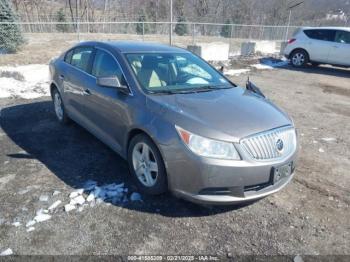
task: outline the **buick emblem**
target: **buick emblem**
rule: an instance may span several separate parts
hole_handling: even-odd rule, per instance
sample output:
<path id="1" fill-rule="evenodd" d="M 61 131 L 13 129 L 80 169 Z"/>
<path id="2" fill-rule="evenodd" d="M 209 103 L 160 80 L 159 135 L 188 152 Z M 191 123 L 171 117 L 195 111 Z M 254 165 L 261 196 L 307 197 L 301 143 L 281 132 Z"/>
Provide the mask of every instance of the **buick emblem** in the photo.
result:
<path id="1" fill-rule="evenodd" d="M 283 140 L 282 139 L 278 139 L 276 142 L 276 147 L 279 152 L 282 152 L 284 147 Z"/>

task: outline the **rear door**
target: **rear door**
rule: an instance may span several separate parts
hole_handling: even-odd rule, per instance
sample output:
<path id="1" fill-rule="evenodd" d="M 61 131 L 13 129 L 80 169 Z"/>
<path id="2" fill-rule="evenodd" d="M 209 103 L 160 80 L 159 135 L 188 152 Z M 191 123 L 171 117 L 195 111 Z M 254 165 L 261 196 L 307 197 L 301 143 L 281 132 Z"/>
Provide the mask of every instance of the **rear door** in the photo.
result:
<path id="1" fill-rule="evenodd" d="M 329 61 L 329 57 L 332 45 L 334 43 L 335 35 L 336 30 L 322 29 L 306 29 L 308 30 L 304 30 L 305 35 L 309 38 L 309 41 L 307 41 L 307 50 L 310 56 L 310 60 L 316 62 L 328 63 Z"/>
<path id="2" fill-rule="evenodd" d="M 97 85 L 96 79 L 99 77 L 117 77 L 122 85 L 127 85 L 121 68 L 115 57 L 107 50 L 96 48 L 94 59 L 91 72 L 95 79 L 94 84 L 89 86 L 89 96 L 86 96 L 84 101 L 89 122 L 92 126 L 93 131 L 99 138 L 118 152 L 122 152 L 122 143 L 127 131 L 128 119 L 128 104 L 133 95 L 124 94 L 120 92 L 115 88 L 101 86 Z"/>
<path id="3" fill-rule="evenodd" d="M 346 66 L 350 66 L 350 32 L 341 30 L 337 30 L 336 34 L 335 39 L 331 47 L 329 58 L 329 62 L 333 64 Z"/>
<path id="4" fill-rule="evenodd" d="M 88 119 L 87 110 L 85 102 L 85 97 L 89 95 L 88 92 L 89 86 L 91 86 L 95 81 L 94 77 L 90 74 L 94 48 L 91 46 L 81 46 L 74 49 L 69 63 L 69 67 L 63 76 L 61 76 L 64 80 L 65 105 L 71 117 L 75 120 L 87 128 L 89 124 Z"/>

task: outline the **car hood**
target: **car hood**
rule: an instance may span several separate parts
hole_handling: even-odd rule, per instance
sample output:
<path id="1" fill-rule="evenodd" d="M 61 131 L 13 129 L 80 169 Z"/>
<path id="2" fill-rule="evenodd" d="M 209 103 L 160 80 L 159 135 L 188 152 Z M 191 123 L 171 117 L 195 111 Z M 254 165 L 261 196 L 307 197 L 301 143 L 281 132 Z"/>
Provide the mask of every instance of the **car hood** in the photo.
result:
<path id="1" fill-rule="evenodd" d="M 264 131 L 283 126 L 292 125 L 292 122 L 288 115 L 281 110 L 268 100 L 261 97 L 243 88 L 237 87 L 236 88 L 216 90 L 214 91 L 184 94 L 162 95 L 153 95 L 149 97 L 148 108 L 156 111 L 173 123 L 193 133 L 204 136 L 222 140 L 237 141 L 244 137 Z"/>

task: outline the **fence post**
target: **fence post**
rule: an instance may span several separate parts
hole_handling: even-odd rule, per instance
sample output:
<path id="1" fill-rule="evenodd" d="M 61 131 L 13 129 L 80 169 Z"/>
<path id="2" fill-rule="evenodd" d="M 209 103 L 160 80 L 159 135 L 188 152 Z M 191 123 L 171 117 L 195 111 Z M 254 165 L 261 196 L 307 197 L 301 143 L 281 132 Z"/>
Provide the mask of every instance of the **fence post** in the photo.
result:
<path id="1" fill-rule="evenodd" d="M 145 32 L 144 28 L 145 30 L 144 26 L 144 22 L 142 22 L 142 41 L 144 41 L 144 36 Z"/>
<path id="2" fill-rule="evenodd" d="M 169 33 L 169 45 L 172 45 L 173 43 L 173 30 L 172 32 L 173 28 L 173 0 L 170 0 L 170 18 Z"/>
<path id="3" fill-rule="evenodd" d="M 265 28 L 262 24 L 262 27 L 260 33 L 260 40 L 264 40 L 264 32 Z"/>
<path id="4" fill-rule="evenodd" d="M 229 46 L 229 50 L 231 50 L 232 41 L 233 35 L 233 29 L 234 25 L 231 25 L 230 30 L 230 35 Z"/>
<path id="5" fill-rule="evenodd" d="M 195 23 L 193 23 L 192 36 L 192 45 L 195 45 Z"/>
<path id="6" fill-rule="evenodd" d="M 77 32 L 78 42 L 80 42 L 80 21 L 78 20 L 80 20 L 78 16 L 77 18 Z"/>

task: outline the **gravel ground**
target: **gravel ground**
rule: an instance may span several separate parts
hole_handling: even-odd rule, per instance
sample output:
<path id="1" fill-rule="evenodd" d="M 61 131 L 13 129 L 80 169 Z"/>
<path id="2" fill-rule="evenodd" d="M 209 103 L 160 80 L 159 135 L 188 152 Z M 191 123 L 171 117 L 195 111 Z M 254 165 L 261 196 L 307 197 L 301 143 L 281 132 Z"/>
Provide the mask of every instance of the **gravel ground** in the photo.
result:
<path id="1" fill-rule="evenodd" d="M 252 254 L 277 255 L 283 254 L 292 255 L 302 254 L 317 255 L 350 255 L 350 228 L 349 224 L 350 184 L 350 70 L 323 67 L 315 69 L 296 70 L 289 67 L 272 70 L 251 72 L 250 77 L 268 96 L 292 116 L 298 129 L 301 146 L 300 156 L 295 179 L 283 191 L 247 206 L 225 207 L 202 207 L 177 199 L 170 195 L 155 197 L 142 196 L 142 201 L 130 201 L 130 194 L 136 190 L 130 180 L 126 162 L 87 132 L 75 124 L 64 127 L 57 123 L 48 97 L 32 100 L 12 99 L 0 99 L 0 199 L 0 252 L 8 248 L 20 255 L 71 254 L 208 254 L 224 256 Z M 97 181 L 99 185 L 125 182 L 129 201 L 122 204 L 113 204 L 105 202 L 66 213 L 62 207 L 69 202 L 69 193 L 83 185 L 89 179 Z M 26 223 L 32 219 L 40 208 L 46 208 L 58 199 L 63 203 L 51 213 L 51 219 L 34 225 L 34 230 L 27 233 Z M 236 83 L 244 84 L 246 74 L 233 78 Z M 48 201 L 40 201 L 40 196 L 49 196 Z M 20 222 L 20 226 L 11 225 L 15 221 Z M 55 190 L 62 192 L 53 196 Z"/>

